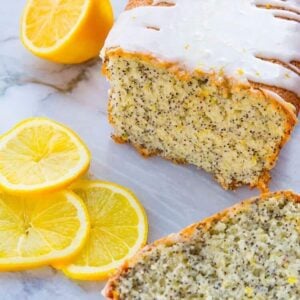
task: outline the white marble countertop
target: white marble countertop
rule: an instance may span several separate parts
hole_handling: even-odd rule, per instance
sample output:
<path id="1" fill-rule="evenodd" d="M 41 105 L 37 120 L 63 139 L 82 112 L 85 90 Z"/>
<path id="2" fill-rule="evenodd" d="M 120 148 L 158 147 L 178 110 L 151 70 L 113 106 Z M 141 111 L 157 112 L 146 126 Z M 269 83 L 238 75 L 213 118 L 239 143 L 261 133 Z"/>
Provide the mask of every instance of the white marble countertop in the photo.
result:
<path id="1" fill-rule="evenodd" d="M 244 198 L 258 194 L 257 190 L 242 188 L 234 192 L 226 192 L 213 181 L 209 175 L 192 167 L 175 165 L 158 158 L 142 159 L 129 145 L 116 145 L 110 138 L 111 129 L 107 121 L 106 110 L 108 85 L 100 73 L 100 60 L 98 59 L 79 66 L 66 66 L 53 64 L 36 58 L 26 51 L 21 44 L 18 35 L 19 19 L 25 0 L 3 1 L 0 9 L 0 135 L 21 119 L 33 116 L 46 116 L 68 125 L 81 135 L 91 149 L 93 156 L 91 173 L 98 178 L 113 181 L 131 188 L 141 200 L 147 211 L 150 223 L 150 241 L 175 231 L 187 225 L 239 201 Z M 102 299 L 100 293 L 104 283 L 98 282 L 77 282 L 69 280 L 60 273 L 50 268 L 45 268 L 32 271 L 0 274 L 0 300 L 50 300 Z M 271 190 L 292 189 L 300 193 L 300 126 L 294 133 L 292 139 L 282 152 L 277 166 L 272 173 L 273 178 Z M 116 16 L 124 8 L 125 0 L 113 0 Z"/>

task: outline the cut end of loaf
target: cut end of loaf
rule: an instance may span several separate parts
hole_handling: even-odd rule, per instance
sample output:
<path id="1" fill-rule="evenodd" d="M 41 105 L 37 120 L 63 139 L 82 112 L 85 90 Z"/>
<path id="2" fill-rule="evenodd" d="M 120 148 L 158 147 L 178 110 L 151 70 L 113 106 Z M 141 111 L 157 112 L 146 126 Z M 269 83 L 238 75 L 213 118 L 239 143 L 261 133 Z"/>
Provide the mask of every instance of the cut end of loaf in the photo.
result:
<path id="1" fill-rule="evenodd" d="M 178 234 L 167 237 L 147 247 L 123 267 L 115 277 L 111 279 L 105 290 L 105 296 L 109 299 L 141 299 L 145 300 L 156 299 L 300 299 L 300 282 L 299 267 L 300 255 L 299 248 L 300 232 L 299 227 L 300 197 L 290 192 L 277 192 L 243 202 L 230 209 L 189 227 Z"/>
<path id="2" fill-rule="evenodd" d="M 231 189 L 243 184 L 263 187 L 267 185 L 269 178 L 269 172 L 275 164 L 280 150 L 288 138 L 296 122 L 294 114 L 287 105 L 282 104 L 259 88 L 238 85 L 220 74 L 211 75 L 199 73 L 191 75 L 179 70 L 173 65 L 163 64 L 142 56 L 113 52 L 107 55 L 104 68 L 111 84 L 111 89 L 109 107 L 109 119 L 115 130 L 114 135 L 118 141 L 130 142 L 145 155 L 155 154 L 177 162 L 183 162 L 197 166 L 214 175 L 224 188 Z"/>

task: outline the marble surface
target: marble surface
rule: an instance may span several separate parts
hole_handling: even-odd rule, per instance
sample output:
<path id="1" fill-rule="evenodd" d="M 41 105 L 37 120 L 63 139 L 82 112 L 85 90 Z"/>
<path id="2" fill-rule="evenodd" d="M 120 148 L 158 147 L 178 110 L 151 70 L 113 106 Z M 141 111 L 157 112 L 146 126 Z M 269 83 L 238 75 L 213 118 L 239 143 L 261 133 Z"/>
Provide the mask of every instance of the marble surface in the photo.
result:
<path id="1" fill-rule="evenodd" d="M 78 132 L 88 145 L 93 155 L 91 174 L 97 178 L 113 181 L 131 188 L 141 200 L 148 213 L 150 225 L 150 241 L 175 231 L 189 224 L 218 211 L 247 197 L 256 195 L 259 191 L 242 188 L 234 192 L 226 192 L 213 181 L 210 175 L 189 166 L 179 166 L 157 158 L 143 159 L 128 145 L 117 145 L 110 139 L 111 129 L 107 121 L 106 110 L 108 85 L 100 73 L 101 64 L 99 58 L 79 66 L 67 66 L 54 64 L 38 59 L 26 51 L 21 44 L 18 35 L 19 19 L 25 0 L 4 1 L 0 8 L 0 135 L 21 119 L 33 116 L 46 116 L 66 124 Z M 0 274 L 0 300 L 40 300 L 49 299 L 54 300 L 101 299 L 100 292 L 104 284 L 100 282 L 78 282 L 69 280 L 60 273 L 51 268 L 45 268 L 32 271 Z M 300 193 L 300 126 L 294 132 L 292 139 L 282 152 L 277 167 L 272 171 L 273 180 L 271 186 L 271 190 L 292 189 Z M 116 17 L 124 7 L 125 0 L 113 0 Z"/>

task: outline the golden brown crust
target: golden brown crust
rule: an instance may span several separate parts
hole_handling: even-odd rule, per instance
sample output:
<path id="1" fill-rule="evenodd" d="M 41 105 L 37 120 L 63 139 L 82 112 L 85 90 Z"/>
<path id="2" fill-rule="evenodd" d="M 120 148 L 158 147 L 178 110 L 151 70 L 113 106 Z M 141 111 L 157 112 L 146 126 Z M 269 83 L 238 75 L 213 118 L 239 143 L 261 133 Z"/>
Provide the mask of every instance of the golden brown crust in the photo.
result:
<path id="1" fill-rule="evenodd" d="M 151 244 L 146 246 L 141 250 L 132 258 L 124 263 L 119 269 L 115 275 L 109 280 L 104 290 L 104 296 L 109 300 L 120 300 L 117 292 L 115 289 L 115 283 L 121 275 L 127 272 L 128 268 L 133 266 L 142 258 L 147 255 L 147 253 L 152 251 L 156 247 L 159 245 L 173 244 L 179 241 L 189 240 L 197 228 L 201 228 L 206 231 L 214 224 L 219 221 L 225 221 L 229 217 L 247 209 L 254 203 L 258 201 L 265 201 L 271 197 L 278 198 L 284 195 L 288 200 L 293 202 L 300 203 L 300 195 L 295 194 L 291 191 L 281 191 L 273 193 L 265 193 L 258 197 L 254 197 L 243 201 L 237 204 L 203 220 L 197 223 L 195 223 L 185 228 L 178 233 L 170 235 L 159 240 L 158 240 Z"/>
<path id="2" fill-rule="evenodd" d="M 126 7 L 126 10 L 132 9 L 136 7 L 143 6 L 151 6 L 153 2 L 153 0 L 129 0 L 129 1 Z M 174 5 L 167 2 L 162 2 L 157 5 L 162 6 L 171 6 Z"/>
<path id="3" fill-rule="evenodd" d="M 298 115 L 300 108 L 300 98 L 294 93 L 285 89 L 260 83 L 256 82 L 251 82 L 250 80 L 251 85 L 256 88 L 263 88 L 271 91 L 276 93 L 277 94 L 287 102 L 291 104 L 295 107 L 296 111 L 297 116 Z M 295 72 L 300 77 L 300 73 L 291 68 L 288 64 L 276 59 L 272 59 L 260 57 L 258 57 L 259 59 L 271 62 L 282 66 L 289 70 Z M 294 64 L 297 68 L 297 62 L 291 63 Z"/>
<path id="4" fill-rule="evenodd" d="M 149 6 L 151 5 L 153 1 L 151 0 L 129 0 L 127 6 L 126 5 L 126 10 L 132 9 L 136 7 L 143 6 Z"/>
<path id="5" fill-rule="evenodd" d="M 295 94 L 294 93 L 284 89 L 277 87 L 264 84 L 251 81 L 250 80 L 251 85 L 255 88 L 260 89 L 262 88 L 268 90 L 277 94 L 278 95 L 287 102 L 291 104 L 295 107 L 295 112 L 297 116 L 299 114 L 300 106 L 300 98 Z"/>

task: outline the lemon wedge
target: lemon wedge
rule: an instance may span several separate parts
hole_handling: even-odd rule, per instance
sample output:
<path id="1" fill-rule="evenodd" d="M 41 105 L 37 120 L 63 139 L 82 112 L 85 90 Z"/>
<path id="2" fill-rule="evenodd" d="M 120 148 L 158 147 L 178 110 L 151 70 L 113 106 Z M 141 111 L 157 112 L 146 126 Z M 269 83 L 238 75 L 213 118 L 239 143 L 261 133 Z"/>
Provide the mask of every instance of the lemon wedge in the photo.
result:
<path id="1" fill-rule="evenodd" d="M 79 252 L 83 246 L 87 238 L 89 230 L 89 220 L 87 210 L 80 198 L 70 191 L 65 191 L 49 195 L 37 196 L 33 197 L 13 196 L 0 192 L 0 271 L 11 271 L 32 268 L 56 262 L 62 262 L 68 260 Z"/>
<path id="2" fill-rule="evenodd" d="M 73 131 L 62 125 L 45 118 L 31 118 L 22 122 L 0 138 L 0 186 L 4 189 L 12 193 L 41 192 L 56 190 L 66 186 L 86 172 L 90 163 L 90 153 L 78 136 Z"/>
<path id="3" fill-rule="evenodd" d="M 111 275 L 125 260 L 131 257 L 146 243 L 148 230 L 147 218 L 144 210 L 139 202 L 132 192 L 118 185 L 112 183 L 97 181 L 80 181 L 73 187 L 73 191 L 82 198 L 87 207 L 90 216 L 91 228 L 88 239 L 82 251 L 75 259 L 72 263 L 66 266 L 55 266 L 62 269 L 67 276 L 74 279 L 87 280 L 104 279 Z"/>
<path id="4" fill-rule="evenodd" d="M 113 23 L 113 13 L 109 0 L 28 0 L 23 15 L 21 23 L 21 38 L 24 45 L 28 49 L 34 54 L 38 56 L 55 62 L 64 63 L 79 63 L 98 56 L 105 39 Z"/>

